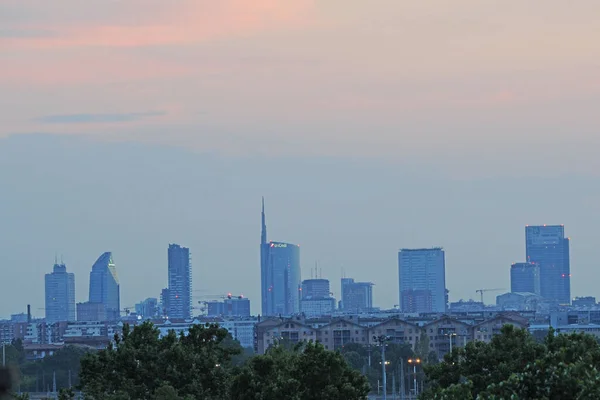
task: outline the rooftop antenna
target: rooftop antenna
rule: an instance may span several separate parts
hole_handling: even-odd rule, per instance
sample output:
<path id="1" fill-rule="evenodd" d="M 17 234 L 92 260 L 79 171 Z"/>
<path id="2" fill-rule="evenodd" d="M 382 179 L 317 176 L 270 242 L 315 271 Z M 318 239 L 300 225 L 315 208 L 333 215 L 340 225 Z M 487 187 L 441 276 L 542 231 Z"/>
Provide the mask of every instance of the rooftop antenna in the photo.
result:
<path id="1" fill-rule="evenodd" d="M 61 254 L 61 265 L 64 265 L 63 254 Z"/>
<path id="2" fill-rule="evenodd" d="M 55 264 L 58 264 L 58 257 L 56 251 L 55 254 Z"/>

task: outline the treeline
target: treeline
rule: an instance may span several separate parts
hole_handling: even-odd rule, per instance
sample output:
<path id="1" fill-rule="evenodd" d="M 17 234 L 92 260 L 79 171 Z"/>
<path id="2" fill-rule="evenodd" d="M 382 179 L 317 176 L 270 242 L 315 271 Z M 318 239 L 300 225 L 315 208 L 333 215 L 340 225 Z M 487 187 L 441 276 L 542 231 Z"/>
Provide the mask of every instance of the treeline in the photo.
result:
<path id="1" fill-rule="evenodd" d="M 185 336 L 172 333 L 162 337 L 152 324 L 146 323 L 131 329 L 125 325 L 122 334 L 105 350 L 89 352 L 73 347 L 67 347 L 42 360 L 26 362 L 20 342 L 7 347 L 7 363 L 20 366 L 22 391 L 39 391 L 40 380 L 50 388 L 54 371 L 58 389 L 68 387 L 70 370 L 70 383 L 89 400 L 194 400 L 365 400 L 369 392 L 381 391 L 382 369 L 380 347 L 370 347 L 352 343 L 335 352 L 327 350 L 318 343 L 294 344 L 283 342 L 269 349 L 265 355 L 250 355 L 223 329 L 215 325 L 194 325 Z M 411 346 L 388 343 L 386 347 L 386 370 L 388 381 L 388 393 L 403 391 L 410 393 L 417 389 L 422 400 L 531 399 L 553 400 L 600 399 L 600 347 L 595 337 L 583 334 L 557 335 L 552 331 L 542 340 L 536 340 L 526 331 L 508 325 L 489 342 L 470 342 L 463 348 L 456 348 L 440 362 L 429 350 L 425 337 L 414 352 Z M 60 399 L 73 398 L 73 392 L 62 391 Z M 409 360 L 419 360 L 418 368 L 408 364 Z"/>

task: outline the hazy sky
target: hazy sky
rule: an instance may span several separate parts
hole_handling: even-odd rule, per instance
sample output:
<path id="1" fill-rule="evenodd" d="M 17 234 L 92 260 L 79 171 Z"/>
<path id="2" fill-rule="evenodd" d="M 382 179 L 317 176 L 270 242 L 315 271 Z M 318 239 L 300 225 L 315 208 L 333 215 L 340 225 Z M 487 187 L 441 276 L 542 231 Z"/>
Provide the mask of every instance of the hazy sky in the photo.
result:
<path id="1" fill-rule="evenodd" d="M 0 4 L 0 248 L 3 266 L 0 293 L 0 317 L 23 310 L 29 301 L 37 315 L 43 316 L 43 274 L 51 270 L 55 253 L 63 254 L 69 270 L 76 273 L 77 300 L 86 301 L 90 266 L 103 251 L 113 251 L 120 277 L 123 307 L 157 294 L 166 284 L 166 248 L 172 241 L 192 248 L 195 288 L 212 293 L 245 293 L 259 312 L 260 195 L 266 196 L 270 239 L 300 243 L 304 278 L 310 277 L 309 269 L 318 260 L 338 296 L 342 266 L 348 276 L 375 282 L 375 302 L 389 308 L 398 302 L 397 250 L 401 247 L 443 246 L 447 253 L 447 282 L 451 299 L 476 297 L 475 288 L 489 287 L 509 288 L 509 264 L 524 259 L 524 224 L 563 223 L 572 239 L 572 295 L 596 295 L 600 254 L 596 227 L 600 225 L 600 113 L 600 5 L 598 1 L 446 0 L 411 1 L 385 0 L 169 0 L 3 0 Z"/>

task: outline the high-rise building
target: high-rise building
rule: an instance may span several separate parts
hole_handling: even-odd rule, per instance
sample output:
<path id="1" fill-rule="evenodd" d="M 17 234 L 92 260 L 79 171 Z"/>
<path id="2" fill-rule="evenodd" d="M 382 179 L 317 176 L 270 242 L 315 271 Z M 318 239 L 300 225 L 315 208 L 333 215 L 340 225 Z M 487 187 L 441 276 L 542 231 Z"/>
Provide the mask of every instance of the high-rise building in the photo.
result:
<path id="1" fill-rule="evenodd" d="M 189 248 L 182 247 L 176 244 L 170 244 L 168 250 L 168 294 L 169 298 L 168 303 L 167 316 L 171 319 L 190 319 L 192 316 L 192 280 L 191 261 Z"/>
<path id="2" fill-rule="evenodd" d="M 67 273 L 65 264 L 54 263 L 53 272 L 45 275 L 45 308 L 46 322 L 50 324 L 55 322 L 72 321 L 76 321 L 75 290 L 75 278 L 73 273 Z"/>
<path id="3" fill-rule="evenodd" d="M 143 301 L 135 305 L 135 311 L 138 316 L 144 319 L 150 319 L 156 317 L 158 313 L 159 309 L 158 299 L 154 298 L 148 298 Z"/>
<path id="4" fill-rule="evenodd" d="M 511 265 L 510 275 L 511 283 L 511 292 L 516 293 L 532 293 L 540 295 L 540 269 L 538 265 L 534 263 L 526 263 L 515 263 Z"/>
<path id="5" fill-rule="evenodd" d="M 115 321 L 120 319 L 120 287 L 116 269 L 111 252 L 104 252 L 93 265 L 90 275 L 90 280 L 89 303 L 99 303 L 104 304 L 106 319 L 110 321 Z"/>
<path id="6" fill-rule="evenodd" d="M 301 287 L 302 287 L 300 305 L 300 312 L 309 318 L 324 315 L 331 315 L 335 308 L 335 299 L 331 296 L 329 279 L 308 279 L 303 281 Z"/>
<path id="7" fill-rule="evenodd" d="M 82 303 L 77 303 L 76 307 L 77 309 L 77 321 L 80 322 L 103 321 L 107 320 L 106 308 L 103 303 L 87 302 Z"/>
<path id="8" fill-rule="evenodd" d="M 372 289 L 373 283 L 369 282 L 355 282 L 353 278 L 341 278 L 341 301 L 340 306 L 344 311 L 353 312 L 367 312 L 373 310 L 373 294 Z"/>
<path id="9" fill-rule="evenodd" d="M 248 317 L 251 315 L 250 308 L 250 300 L 242 296 L 234 297 L 230 295 L 222 301 L 211 301 L 207 303 L 207 315 L 213 317 L 217 316 L 240 317 Z"/>
<path id="10" fill-rule="evenodd" d="M 541 226 L 526 226 L 526 260 L 539 265 L 540 281 L 540 293 L 543 298 L 563 304 L 570 304 L 570 279 L 571 275 L 570 268 L 569 243 L 569 238 L 565 238 L 563 225 L 545 225 Z"/>
<path id="11" fill-rule="evenodd" d="M 300 307 L 300 286 L 301 282 L 300 271 L 300 255 L 299 246 L 294 244 L 281 242 L 267 242 L 267 234 L 263 198 L 262 207 L 262 226 L 260 251 L 261 249 L 261 298 L 262 312 L 263 316 L 290 315 L 299 313 Z"/>
<path id="12" fill-rule="evenodd" d="M 330 284 L 329 280 L 325 279 L 308 279 L 303 281 L 302 282 L 302 295 L 302 299 L 309 298 L 329 298 L 331 293 L 330 288 Z"/>
<path id="13" fill-rule="evenodd" d="M 447 301 L 445 281 L 445 254 L 442 248 L 429 248 L 427 249 L 401 249 L 398 254 L 399 276 L 399 290 L 400 294 L 399 303 L 401 311 L 407 313 L 423 313 L 432 312 L 445 313 L 447 308 Z"/>

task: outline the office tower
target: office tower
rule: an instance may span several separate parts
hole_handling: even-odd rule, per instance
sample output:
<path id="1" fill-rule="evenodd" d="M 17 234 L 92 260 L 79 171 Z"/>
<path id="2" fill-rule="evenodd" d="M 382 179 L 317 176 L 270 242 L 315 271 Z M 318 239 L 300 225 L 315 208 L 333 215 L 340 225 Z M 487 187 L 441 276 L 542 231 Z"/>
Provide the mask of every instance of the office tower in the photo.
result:
<path id="1" fill-rule="evenodd" d="M 303 281 L 302 282 L 302 298 L 312 298 L 325 297 L 329 298 L 331 293 L 330 288 L 330 284 L 329 280 L 325 279 L 308 279 Z"/>
<path id="2" fill-rule="evenodd" d="M 262 313 L 264 316 L 285 315 L 291 315 L 299 312 L 300 301 L 300 257 L 299 246 L 294 244 L 281 242 L 267 242 L 267 234 L 265 218 L 264 201 L 263 197 L 262 208 L 262 219 L 261 242 L 260 248 L 261 252 L 261 297 Z"/>
<path id="3" fill-rule="evenodd" d="M 77 309 L 77 322 L 102 321 L 107 321 L 106 307 L 102 303 L 88 302 L 82 303 L 77 303 L 76 307 Z"/>
<path id="4" fill-rule="evenodd" d="M 234 297 L 230 295 L 222 301 L 211 301 L 207 302 L 207 306 L 208 310 L 207 315 L 211 317 L 225 316 L 230 317 L 248 317 L 251 315 L 250 310 L 250 300 L 242 296 Z"/>
<path id="5" fill-rule="evenodd" d="M 527 261 L 539 265 L 540 271 L 540 293 L 543 298 L 563 304 L 570 304 L 570 278 L 569 239 L 564 236 L 564 225 L 545 226 L 526 226 L 526 257 Z"/>
<path id="6" fill-rule="evenodd" d="M 90 280 L 89 303 L 100 303 L 104 306 L 105 312 L 105 318 L 110 321 L 115 321 L 120 319 L 120 287 L 116 269 L 111 252 L 104 252 L 93 265 L 90 275 Z"/>
<path id="7" fill-rule="evenodd" d="M 534 263 L 515 263 L 511 265 L 510 275 L 511 283 L 511 292 L 516 293 L 533 293 L 539 295 L 540 293 L 540 269 L 538 265 Z"/>
<path id="8" fill-rule="evenodd" d="M 315 317 L 325 315 L 331 315 L 335 308 L 335 299 L 331 297 L 329 280 L 325 279 L 310 279 L 302 281 L 302 286 L 300 305 L 300 312 L 304 314 L 307 317 Z"/>
<path id="9" fill-rule="evenodd" d="M 144 319 L 149 319 L 153 318 L 157 316 L 159 306 L 158 299 L 154 298 L 148 298 L 143 301 L 135 305 L 135 311 L 138 316 Z"/>
<path id="10" fill-rule="evenodd" d="M 168 316 L 169 304 L 169 290 L 168 288 L 164 288 L 161 292 L 160 299 L 160 316 L 162 317 L 166 317 Z"/>
<path id="11" fill-rule="evenodd" d="M 67 321 L 76 321 L 75 291 L 75 278 L 73 273 L 67 273 L 65 264 L 54 263 L 53 272 L 45 275 L 45 308 L 46 322 L 49 324 L 56 322 Z"/>
<path id="12" fill-rule="evenodd" d="M 169 298 L 167 314 L 170 319 L 190 319 L 192 316 L 192 286 L 191 263 L 190 252 L 188 248 L 182 247 L 176 244 L 170 244 L 168 250 L 168 292 Z"/>
<path id="13" fill-rule="evenodd" d="M 447 304 L 445 280 L 445 254 L 442 248 L 429 248 L 427 249 L 401 249 L 398 254 L 399 276 L 399 289 L 400 295 L 399 302 L 400 310 L 405 313 L 422 313 L 433 312 L 442 313 L 446 312 Z"/>
<path id="14" fill-rule="evenodd" d="M 372 289 L 373 283 L 369 282 L 355 282 L 353 278 L 341 278 L 341 306 L 344 311 L 353 312 L 365 312 L 373 310 Z"/>

